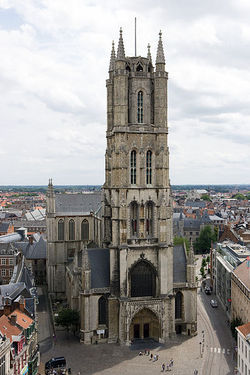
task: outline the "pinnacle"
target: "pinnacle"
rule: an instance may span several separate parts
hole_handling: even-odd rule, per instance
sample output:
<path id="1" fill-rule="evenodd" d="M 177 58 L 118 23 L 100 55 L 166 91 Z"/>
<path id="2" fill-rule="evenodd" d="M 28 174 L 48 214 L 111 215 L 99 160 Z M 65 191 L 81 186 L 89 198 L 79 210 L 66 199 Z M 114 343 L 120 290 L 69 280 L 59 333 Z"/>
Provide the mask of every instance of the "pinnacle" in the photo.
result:
<path id="1" fill-rule="evenodd" d="M 159 38 L 157 51 L 156 64 L 165 64 L 165 60 L 163 47 L 162 40 L 162 33 L 160 30 L 159 34 Z"/>
<path id="2" fill-rule="evenodd" d="M 117 55 L 117 59 L 124 59 L 125 57 L 125 53 L 123 39 L 122 32 L 122 28 L 120 28 L 120 36 L 118 46 Z"/>
<path id="3" fill-rule="evenodd" d="M 110 60 L 109 71 L 113 71 L 115 66 L 115 61 L 116 55 L 114 45 L 114 40 L 112 43 L 112 47 Z"/>
<path id="4" fill-rule="evenodd" d="M 152 62 L 152 58 L 150 49 L 150 45 L 149 43 L 147 47 L 148 49 L 147 58 L 148 58 L 150 62 Z"/>

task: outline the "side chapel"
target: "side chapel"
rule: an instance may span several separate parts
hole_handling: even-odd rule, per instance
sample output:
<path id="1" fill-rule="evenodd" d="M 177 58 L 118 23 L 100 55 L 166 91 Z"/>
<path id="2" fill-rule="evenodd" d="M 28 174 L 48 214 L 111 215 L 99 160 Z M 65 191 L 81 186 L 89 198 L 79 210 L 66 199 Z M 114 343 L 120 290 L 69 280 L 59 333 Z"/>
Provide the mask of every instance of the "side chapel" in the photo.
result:
<path id="1" fill-rule="evenodd" d="M 66 298 L 69 306 L 80 311 L 81 321 L 80 333 L 81 341 L 87 344 L 101 341 L 112 343 L 116 342 L 129 345 L 134 339 L 151 338 L 163 343 L 177 334 L 193 335 L 197 334 L 197 287 L 195 279 L 194 255 L 192 248 L 188 252 L 183 245 L 173 246 L 173 214 L 169 170 L 168 128 L 167 115 L 167 88 L 168 74 L 165 69 L 165 61 L 161 31 L 159 37 L 155 67 L 153 66 L 149 44 L 147 57 L 136 56 L 126 57 L 125 52 L 121 30 L 116 54 L 113 42 L 109 70 L 109 77 L 106 82 L 107 90 L 107 146 L 105 158 L 105 182 L 101 193 L 75 194 L 55 194 L 50 180 L 47 197 L 48 258 L 47 264 L 49 292 L 56 298 Z"/>

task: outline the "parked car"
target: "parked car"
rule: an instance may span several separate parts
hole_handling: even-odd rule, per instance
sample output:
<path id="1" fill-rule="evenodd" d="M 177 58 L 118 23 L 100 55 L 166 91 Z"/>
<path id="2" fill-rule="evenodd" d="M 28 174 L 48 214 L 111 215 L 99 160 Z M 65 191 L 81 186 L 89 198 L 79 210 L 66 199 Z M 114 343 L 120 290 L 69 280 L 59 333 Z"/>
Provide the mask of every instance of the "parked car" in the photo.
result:
<path id="1" fill-rule="evenodd" d="M 218 305 L 217 300 L 213 299 L 210 301 L 211 306 L 214 307 L 218 307 Z"/>
<path id="2" fill-rule="evenodd" d="M 211 288 L 207 286 L 205 288 L 205 293 L 208 295 L 212 294 L 211 293 Z"/>
<path id="3" fill-rule="evenodd" d="M 51 370 L 58 368 L 66 368 L 66 359 L 63 357 L 55 357 L 57 358 L 52 358 L 47 362 L 45 364 L 45 372 L 47 375 L 50 371 Z"/>

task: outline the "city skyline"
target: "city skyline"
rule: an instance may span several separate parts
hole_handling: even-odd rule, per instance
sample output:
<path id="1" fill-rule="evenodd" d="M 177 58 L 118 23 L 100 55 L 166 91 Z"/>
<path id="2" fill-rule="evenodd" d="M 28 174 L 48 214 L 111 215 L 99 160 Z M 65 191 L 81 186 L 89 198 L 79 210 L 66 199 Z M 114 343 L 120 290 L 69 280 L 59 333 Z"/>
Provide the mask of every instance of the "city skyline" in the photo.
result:
<path id="1" fill-rule="evenodd" d="M 250 6 L 247 1 L 212 1 L 208 4 L 201 4 L 198 0 L 189 2 L 155 1 L 153 7 L 150 1 L 139 1 L 135 4 L 131 1 L 109 1 L 104 5 L 92 0 L 86 4 L 77 0 L 71 2 L 61 1 L 41 1 L 31 0 L 21 4 L 14 0 L 1 0 L 0 5 L 0 40 L 2 48 L 2 58 L 0 62 L 1 118 L 1 138 L 0 159 L 2 163 L 2 174 L 1 185 L 45 185 L 51 176 L 55 185 L 101 185 L 104 181 L 104 159 L 106 144 L 106 92 L 105 81 L 108 77 L 109 58 L 113 38 L 117 49 L 120 25 L 122 27 L 126 55 L 134 56 L 134 17 L 137 16 L 137 55 L 147 56 L 147 43 L 150 43 L 154 65 L 159 31 L 161 28 L 166 61 L 166 69 L 169 73 L 168 110 L 171 184 L 249 184 L 250 134 L 249 122 L 250 76 L 248 69 L 249 57 L 250 28 L 248 24 Z"/>

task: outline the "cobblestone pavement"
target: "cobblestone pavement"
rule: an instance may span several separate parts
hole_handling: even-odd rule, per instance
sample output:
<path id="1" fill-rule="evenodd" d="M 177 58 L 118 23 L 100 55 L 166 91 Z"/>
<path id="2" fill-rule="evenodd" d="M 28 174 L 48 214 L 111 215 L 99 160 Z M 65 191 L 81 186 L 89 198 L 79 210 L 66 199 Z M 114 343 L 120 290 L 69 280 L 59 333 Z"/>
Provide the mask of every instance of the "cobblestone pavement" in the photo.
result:
<path id="1" fill-rule="evenodd" d="M 41 361 L 40 374 L 44 367 L 44 363 L 52 357 L 59 356 L 65 356 L 67 363 L 67 367 L 70 367 L 73 375 L 79 372 L 82 374 L 100 374 L 104 375 L 113 374 L 128 374 L 132 375 L 149 374 L 157 374 L 161 372 L 161 367 L 162 363 L 168 363 L 171 358 L 174 360 L 174 366 L 170 374 L 181 375 L 193 374 L 194 369 L 201 370 L 202 360 L 200 357 L 199 337 L 188 338 L 178 337 L 172 340 L 170 344 L 154 348 L 151 352 L 159 355 L 158 361 L 154 362 L 150 361 L 148 356 L 145 355 L 141 356 L 137 355 L 142 348 L 137 350 L 132 347 L 126 347 L 113 344 L 102 344 L 87 346 L 79 343 L 78 339 L 70 335 L 67 337 L 66 333 L 57 331 L 57 337 L 56 342 L 50 350 L 42 355 Z M 150 346 L 145 343 L 144 348 Z"/>
<path id="2" fill-rule="evenodd" d="M 171 372 L 166 372 L 172 375 L 194 375 L 194 369 L 198 369 L 198 375 L 229 375 L 233 374 L 234 365 L 233 356 L 233 345 L 229 329 L 226 325 L 223 311 L 220 307 L 215 310 L 211 308 L 209 301 L 210 297 L 199 291 L 198 294 L 198 335 L 192 338 L 188 337 L 178 336 L 170 341 L 167 345 L 156 345 L 151 352 L 159 355 L 159 360 L 155 362 L 150 361 L 148 356 L 139 356 L 139 351 L 149 347 L 149 343 L 141 344 L 131 347 L 127 347 L 114 344 L 101 344 L 88 346 L 79 343 L 79 339 L 70 334 L 68 335 L 63 331 L 56 331 L 56 341 L 50 345 L 44 345 L 44 351 L 41 356 L 41 364 L 39 370 L 40 374 L 44 374 L 44 363 L 52 357 L 62 356 L 66 357 L 68 369 L 70 366 L 72 375 L 83 374 L 90 375 L 94 374 L 101 375 L 150 375 L 162 373 L 161 368 L 162 363 L 168 363 L 172 357 L 174 361 L 174 365 Z M 42 324 L 49 324 L 49 315 L 45 316 L 46 312 L 41 311 L 44 323 L 39 325 L 42 331 Z M 205 333 L 204 352 L 201 359 L 201 344 L 203 337 L 203 330 Z M 42 337 L 47 339 L 48 331 L 43 331 Z"/>

